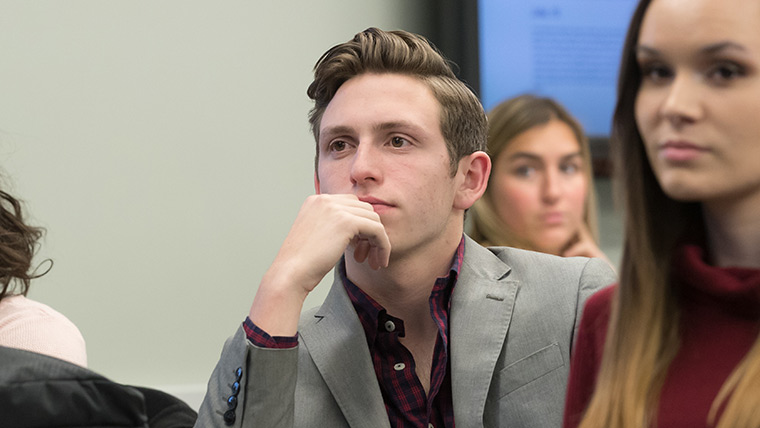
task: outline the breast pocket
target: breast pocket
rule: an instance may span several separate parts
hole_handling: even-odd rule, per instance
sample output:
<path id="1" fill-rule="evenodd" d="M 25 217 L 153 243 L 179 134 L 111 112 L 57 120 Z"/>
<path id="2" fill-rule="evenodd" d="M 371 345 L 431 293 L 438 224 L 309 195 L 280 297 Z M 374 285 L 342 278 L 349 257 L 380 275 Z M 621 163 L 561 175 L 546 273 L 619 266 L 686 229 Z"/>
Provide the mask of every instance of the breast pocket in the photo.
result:
<path id="1" fill-rule="evenodd" d="M 499 374 L 499 397 L 501 398 L 520 388 L 541 378 L 560 368 L 565 364 L 558 343 L 553 343 L 511 364 L 503 369 Z"/>

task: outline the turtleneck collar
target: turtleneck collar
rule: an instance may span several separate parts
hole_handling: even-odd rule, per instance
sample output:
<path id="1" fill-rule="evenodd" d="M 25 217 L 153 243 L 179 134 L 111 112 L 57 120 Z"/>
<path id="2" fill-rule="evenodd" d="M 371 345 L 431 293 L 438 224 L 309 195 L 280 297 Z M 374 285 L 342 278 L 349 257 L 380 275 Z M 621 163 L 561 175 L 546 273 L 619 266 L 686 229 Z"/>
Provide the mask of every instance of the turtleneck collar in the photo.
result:
<path id="1" fill-rule="evenodd" d="M 673 277 L 675 281 L 683 290 L 687 296 L 692 294 L 701 295 L 719 305 L 725 305 L 728 310 L 752 317 L 760 316 L 760 269 L 736 267 L 716 267 L 707 263 L 707 255 L 703 246 L 692 244 L 686 244 L 678 247 L 674 255 L 673 272 Z"/>

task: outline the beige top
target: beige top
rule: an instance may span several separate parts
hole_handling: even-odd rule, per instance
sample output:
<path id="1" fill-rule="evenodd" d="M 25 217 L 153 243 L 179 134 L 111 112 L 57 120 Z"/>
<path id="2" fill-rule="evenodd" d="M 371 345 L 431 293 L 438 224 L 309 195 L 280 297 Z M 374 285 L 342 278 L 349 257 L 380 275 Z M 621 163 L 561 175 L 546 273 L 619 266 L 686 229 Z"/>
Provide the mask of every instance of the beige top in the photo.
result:
<path id="1" fill-rule="evenodd" d="M 47 355 L 71 362 L 87 368 L 87 359 L 85 341 L 77 327 L 66 317 L 45 304 L 29 299 L 20 294 L 3 298 L 0 302 L 0 345 L 34 352 Z"/>

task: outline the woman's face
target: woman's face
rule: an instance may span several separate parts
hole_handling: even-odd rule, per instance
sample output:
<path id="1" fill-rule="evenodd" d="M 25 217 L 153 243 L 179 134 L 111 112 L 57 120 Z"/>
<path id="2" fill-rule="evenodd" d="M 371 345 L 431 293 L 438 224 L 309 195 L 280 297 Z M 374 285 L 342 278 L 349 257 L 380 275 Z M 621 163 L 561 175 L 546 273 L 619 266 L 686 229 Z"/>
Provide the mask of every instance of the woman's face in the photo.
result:
<path id="1" fill-rule="evenodd" d="M 571 128 L 561 120 L 552 120 L 547 123 L 530 129 L 516 136 L 496 158 L 490 183 L 490 195 L 497 214 L 518 238 L 530 244 L 536 250 L 558 255 L 565 245 L 575 236 L 583 222 L 585 202 L 589 184 L 584 171 L 588 166 L 584 164 L 579 144 Z"/>
<path id="2" fill-rule="evenodd" d="M 649 161 L 662 188 L 672 198 L 684 201 L 699 201 L 719 207 L 749 198 L 757 206 L 760 201 L 760 0 L 653 0 L 644 17 L 637 46 L 637 60 L 642 73 L 642 80 L 635 104 L 636 122 L 642 136 Z"/>

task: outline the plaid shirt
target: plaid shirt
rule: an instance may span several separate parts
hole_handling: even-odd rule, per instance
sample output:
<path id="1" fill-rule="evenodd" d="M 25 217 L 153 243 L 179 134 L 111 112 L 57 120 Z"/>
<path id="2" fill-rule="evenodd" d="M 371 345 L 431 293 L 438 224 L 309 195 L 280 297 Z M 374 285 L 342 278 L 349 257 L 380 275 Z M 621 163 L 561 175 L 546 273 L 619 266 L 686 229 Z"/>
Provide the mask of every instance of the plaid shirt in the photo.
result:
<path id="1" fill-rule="evenodd" d="M 409 350 L 398 339 L 404 336 L 404 321 L 394 317 L 346 277 L 344 263 L 339 264 L 337 271 L 351 300 L 363 327 L 391 426 L 397 428 L 420 427 L 451 428 L 455 427 L 450 379 L 448 318 L 450 306 L 450 299 L 464 255 L 464 238 L 462 238 L 452 262 L 449 275 L 436 280 L 429 299 L 430 312 L 440 332 L 435 345 L 429 390 L 427 396 L 415 370 L 415 363 Z M 256 346 L 275 348 L 287 348 L 297 346 L 297 335 L 292 337 L 272 337 L 252 323 L 249 318 L 245 320 L 244 327 L 249 340 Z"/>

